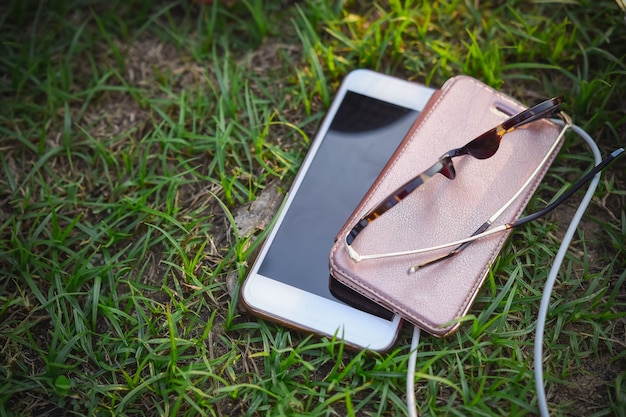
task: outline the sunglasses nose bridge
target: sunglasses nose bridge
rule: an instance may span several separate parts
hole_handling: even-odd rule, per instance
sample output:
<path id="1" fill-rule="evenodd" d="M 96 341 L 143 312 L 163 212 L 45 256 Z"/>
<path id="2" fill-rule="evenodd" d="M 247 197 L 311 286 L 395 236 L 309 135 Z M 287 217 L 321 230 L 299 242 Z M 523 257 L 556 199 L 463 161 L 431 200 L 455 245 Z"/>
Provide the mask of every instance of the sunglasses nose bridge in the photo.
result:
<path id="1" fill-rule="evenodd" d="M 442 167 L 440 173 L 446 177 L 451 180 L 455 179 L 456 175 L 456 172 L 453 164 L 452 159 L 450 156 L 446 156 L 441 159 Z"/>

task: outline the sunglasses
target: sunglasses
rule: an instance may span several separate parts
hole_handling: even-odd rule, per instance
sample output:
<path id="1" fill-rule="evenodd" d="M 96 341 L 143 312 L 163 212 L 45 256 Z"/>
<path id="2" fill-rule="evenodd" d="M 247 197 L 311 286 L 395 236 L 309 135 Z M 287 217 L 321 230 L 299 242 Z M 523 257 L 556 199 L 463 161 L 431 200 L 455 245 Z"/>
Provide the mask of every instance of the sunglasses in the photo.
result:
<path id="1" fill-rule="evenodd" d="M 563 97 L 558 97 L 543 102 L 508 119 L 496 127 L 482 134 L 462 147 L 447 152 L 431 167 L 398 188 L 361 218 L 346 236 L 344 243 L 350 257 L 355 261 L 417 254 L 458 246 L 447 254 L 426 262 L 408 267 L 408 273 L 413 273 L 424 267 L 450 258 L 459 253 L 475 240 L 525 224 L 550 212 L 578 190 L 615 159 L 623 153 L 623 149 L 616 150 L 595 167 L 555 201 L 543 209 L 533 214 L 487 231 L 492 224 L 519 196 L 533 181 L 545 165 L 572 123 L 571 118 L 561 111 Z M 451 159 L 463 155 L 470 155 L 477 159 L 487 159 L 496 153 L 503 135 L 530 122 L 555 116 L 556 115 L 563 120 L 563 128 L 551 148 L 528 179 L 511 199 L 484 223 L 468 238 L 429 248 L 382 254 L 360 255 L 351 245 L 359 233 L 372 222 L 405 198 L 430 178 L 439 173 L 452 180 L 457 175 Z"/>
<path id="2" fill-rule="evenodd" d="M 462 147 L 450 150 L 440 157 L 436 163 L 426 170 L 408 181 L 397 189 L 359 220 L 347 235 L 346 242 L 350 246 L 358 234 L 368 225 L 408 196 L 429 179 L 437 174 L 441 174 L 452 181 L 457 176 L 452 159 L 460 156 L 469 155 L 477 159 L 488 159 L 497 152 L 503 135 L 524 125 L 537 120 L 551 117 L 558 113 L 564 100 L 562 96 L 545 101 L 522 112 L 508 119 L 499 125 L 482 134 Z"/>

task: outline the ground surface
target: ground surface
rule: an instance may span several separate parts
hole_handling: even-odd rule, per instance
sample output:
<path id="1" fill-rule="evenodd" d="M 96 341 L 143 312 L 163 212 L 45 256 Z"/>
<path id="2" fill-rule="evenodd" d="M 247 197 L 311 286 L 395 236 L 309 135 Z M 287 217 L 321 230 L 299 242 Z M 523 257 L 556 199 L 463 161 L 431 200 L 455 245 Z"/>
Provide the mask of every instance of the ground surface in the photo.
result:
<path id="1" fill-rule="evenodd" d="M 16 2 L 4 7 L 1 84 L 0 268 L 0 415 L 397 415 L 403 412 L 408 333 L 402 334 L 395 350 L 381 356 L 345 351 L 340 343 L 291 331 L 248 315 L 234 301 L 251 256 L 299 165 L 334 90 L 348 69 L 366 67 L 436 86 L 457 73 L 468 73 L 529 103 L 560 92 L 569 96 L 568 112 L 596 137 L 604 154 L 625 145 L 626 27 L 614 2 L 602 2 L 602 6 L 466 2 L 377 7 L 351 2 L 340 5 L 312 2 L 247 2 L 204 4 L 136 2 L 105 4 Z M 534 322 L 543 281 L 577 202 L 573 201 L 543 220 L 514 234 L 459 334 L 447 339 L 423 338 L 418 364 L 417 396 L 423 415 L 532 415 L 536 413 L 532 361 Z M 555 415 L 624 415 L 626 407 L 626 252 L 626 161 L 613 165 L 601 184 L 570 251 L 555 290 L 545 345 L 548 400 Z M 591 159 L 582 143 L 571 137 L 529 209 L 537 209 L 587 168 Z"/>

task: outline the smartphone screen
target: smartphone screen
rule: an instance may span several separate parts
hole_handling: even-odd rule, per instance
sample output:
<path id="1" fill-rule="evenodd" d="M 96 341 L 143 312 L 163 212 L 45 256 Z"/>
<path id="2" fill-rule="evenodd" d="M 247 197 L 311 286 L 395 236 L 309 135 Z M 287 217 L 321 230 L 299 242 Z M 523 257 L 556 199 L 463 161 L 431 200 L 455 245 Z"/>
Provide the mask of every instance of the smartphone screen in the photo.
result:
<path id="1" fill-rule="evenodd" d="M 259 274 L 314 294 L 339 302 L 331 293 L 328 286 L 329 270 L 329 254 L 336 235 L 376 178 L 418 116 L 419 112 L 350 91 L 347 91 L 313 160 L 258 270 Z"/>

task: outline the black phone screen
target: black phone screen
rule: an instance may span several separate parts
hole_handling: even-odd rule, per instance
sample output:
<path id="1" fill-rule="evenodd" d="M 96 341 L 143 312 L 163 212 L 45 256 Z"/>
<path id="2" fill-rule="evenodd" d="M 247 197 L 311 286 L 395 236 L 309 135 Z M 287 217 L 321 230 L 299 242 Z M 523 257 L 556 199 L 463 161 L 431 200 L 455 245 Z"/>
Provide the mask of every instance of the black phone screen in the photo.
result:
<path id="1" fill-rule="evenodd" d="M 341 103 L 328 131 L 303 179 L 258 271 L 262 275 L 317 295 L 337 301 L 328 288 L 329 268 L 329 255 L 335 236 L 370 187 L 417 117 L 420 112 L 348 91 Z"/>

